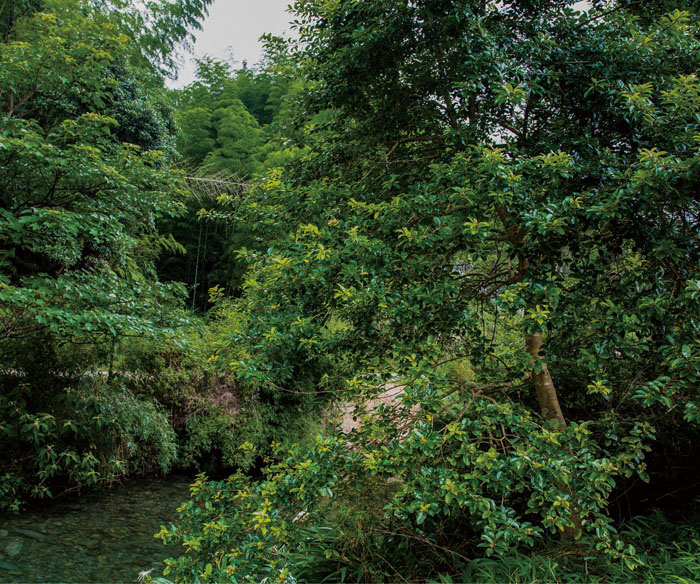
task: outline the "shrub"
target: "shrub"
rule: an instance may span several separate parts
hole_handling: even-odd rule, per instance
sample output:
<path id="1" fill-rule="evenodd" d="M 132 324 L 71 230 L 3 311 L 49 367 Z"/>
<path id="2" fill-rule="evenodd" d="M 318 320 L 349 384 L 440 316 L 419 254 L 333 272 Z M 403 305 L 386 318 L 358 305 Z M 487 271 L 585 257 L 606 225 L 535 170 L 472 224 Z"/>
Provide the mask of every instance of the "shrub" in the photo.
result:
<path id="1" fill-rule="evenodd" d="M 12 388 L 0 396 L 0 508 L 16 510 L 30 498 L 43 498 L 114 480 L 131 472 L 167 472 L 176 460 L 175 434 L 166 414 L 151 400 L 136 397 L 124 388 L 111 386 L 99 379 L 84 381 L 76 388 L 60 388 L 60 379 L 48 380 L 45 387 L 32 386 L 15 379 L 13 383 L 6 383 Z"/>

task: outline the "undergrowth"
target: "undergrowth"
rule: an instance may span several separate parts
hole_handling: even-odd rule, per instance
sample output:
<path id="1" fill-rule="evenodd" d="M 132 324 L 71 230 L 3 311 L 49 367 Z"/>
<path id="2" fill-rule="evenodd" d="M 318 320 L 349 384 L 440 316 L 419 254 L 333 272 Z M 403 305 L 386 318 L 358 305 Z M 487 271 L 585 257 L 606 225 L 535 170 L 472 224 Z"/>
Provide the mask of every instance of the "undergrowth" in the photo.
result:
<path id="1" fill-rule="evenodd" d="M 460 574 L 438 576 L 434 584 L 450 584 L 454 582 L 496 582 L 505 584 L 536 583 L 624 583 L 631 582 L 692 584 L 700 579 L 700 517 L 696 517 L 681 524 L 672 523 L 658 510 L 648 516 L 638 517 L 629 522 L 622 531 L 623 540 L 635 546 L 639 564 L 632 572 L 623 562 L 612 562 L 606 557 L 583 553 L 580 547 L 562 546 L 542 550 L 533 555 L 518 554 L 497 559 L 481 558 L 471 560 Z"/>

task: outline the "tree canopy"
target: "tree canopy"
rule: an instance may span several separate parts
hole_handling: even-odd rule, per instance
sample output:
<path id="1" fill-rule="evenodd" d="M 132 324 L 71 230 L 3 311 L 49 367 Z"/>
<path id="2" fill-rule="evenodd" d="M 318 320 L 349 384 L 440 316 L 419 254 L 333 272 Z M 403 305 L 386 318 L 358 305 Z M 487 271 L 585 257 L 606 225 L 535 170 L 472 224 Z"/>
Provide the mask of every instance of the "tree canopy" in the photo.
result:
<path id="1" fill-rule="evenodd" d="M 312 544 L 335 501 L 352 500 L 356 488 L 375 489 L 393 483 L 370 538 L 380 551 L 407 536 L 445 542 L 457 524 L 476 530 L 487 553 L 505 554 L 517 546 L 537 544 L 549 532 L 584 541 L 634 564 L 634 550 L 619 543 L 607 508 L 614 487 L 638 476 L 647 481 L 645 457 L 657 432 L 663 445 L 697 431 L 698 208 L 698 19 L 693 2 L 667 6 L 620 2 L 595 2 L 584 12 L 568 1 L 458 2 L 371 2 L 299 0 L 294 5 L 300 36 L 298 53 L 310 86 L 306 107 L 308 155 L 285 175 L 268 177 L 247 199 L 248 220 L 267 227 L 268 251 L 252 254 L 242 307 L 249 321 L 231 340 L 248 348 L 246 358 L 232 364 L 239 378 L 258 387 L 262 400 L 324 404 L 329 396 L 357 404 L 368 403 L 387 387 L 401 387 L 398 401 L 367 411 L 357 432 L 320 437 L 314 447 L 281 452 L 263 484 L 238 481 L 230 497 L 203 517 L 185 513 L 188 529 L 219 516 L 220 534 L 206 532 L 213 550 L 229 549 L 227 570 L 208 572 L 213 580 L 242 573 L 294 575 L 291 558 L 318 545 L 342 564 L 334 541 Z M 179 574 L 201 573 L 205 549 L 178 564 Z M 446 374 L 447 361 L 462 363 L 463 375 Z"/>
<path id="2" fill-rule="evenodd" d="M 0 355 L 3 389 L 0 399 L 2 448 L 0 452 L 0 507 L 17 508 L 28 497 L 39 497 L 107 479 L 126 471 L 130 457 L 157 460 L 158 468 L 169 469 L 175 457 L 173 432 L 167 417 L 152 403 L 120 389 L 72 392 L 85 376 L 97 382 L 103 365 L 111 379 L 116 346 L 128 336 L 183 342 L 182 328 L 189 322 L 182 305 L 182 288 L 177 282 L 163 283 L 156 278 L 154 262 L 161 250 L 179 247 L 173 239 L 156 232 L 158 219 L 183 213 L 184 177 L 172 170 L 175 123 L 164 98 L 160 66 L 166 66 L 171 53 L 206 7 L 206 2 L 149 3 L 143 22 L 122 12 L 131 3 L 48 0 L 38 2 L 0 2 L 0 269 Z M 140 408 L 144 417 L 133 416 Z M 155 42 L 161 34 L 167 41 Z"/>
<path id="3" fill-rule="evenodd" d="M 211 0 L 136 2 L 125 0 L 0 0 L 0 453 L 0 509 L 18 509 L 27 501 L 107 481 L 136 469 L 238 471 L 222 482 L 199 476 L 175 526 L 164 527 L 159 537 L 182 544 L 184 552 L 167 566 L 178 582 L 327 581 L 444 580 L 491 555 L 504 561 L 542 550 L 587 561 L 618 563 L 628 575 L 645 557 L 620 530 L 621 519 L 674 496 L 689 511 L 700 480 L 697 469 L 700 284 L 700 79 L 700 9 L 695 1 L 455 0 L 295 0 L 295 40 L 264 36 L 265 57 L 253 67 L 203 57 L 194 83 L 176 91 L 164 88 Z"/>

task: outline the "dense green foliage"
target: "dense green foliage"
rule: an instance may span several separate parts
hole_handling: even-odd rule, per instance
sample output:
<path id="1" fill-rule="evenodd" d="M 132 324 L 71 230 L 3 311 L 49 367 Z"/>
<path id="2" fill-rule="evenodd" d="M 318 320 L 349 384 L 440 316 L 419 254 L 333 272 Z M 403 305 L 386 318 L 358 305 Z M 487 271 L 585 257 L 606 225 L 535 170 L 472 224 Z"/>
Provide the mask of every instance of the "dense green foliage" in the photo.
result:
<path id="1" fill-rule="evenodd" d="M 697 484 L 700 287 L 700 80 L 700 12 L 692 0 L 649 3 L 595 0 L 584 12 L 574 0 L 479 0 L 295 1 L 295 42 L 265 36 L 265 58 L 254 67 L 200 59 L 196 82 L 181 90 L 165 90 L 164 81 L 205 13 L 209 0 L 136 3 L 125 0 L 0 0 L 0 509 L 17 510 L 33 499 L 54 496 L 140 472 L 166 472 L 177 466 L 200 474 L 177 522 L 158 535 L 185 550 L 167 566 L 176 581 L 619 581 L 632 578 L 691 581 L 699 576 L 692 528 Z M 652 507 L 673 501 L 686 515 L 686 525 L 653 515 Z"/>
<path id="2" fill-rule="evenodd" d="M 30 497 L 43 498 L 114 479 L 134 471 L 167 472 L 176 460 L 175 436 L 167 416 L 152 401 L 140 399 L 122 388 L 84 382 L 80 388 L 62 387 L 56 383 L 38 388 L 22 383 L 10 390 L 12 380 L 3 379 L 5 390 L 0 398 L 1 430 L 4 438 L 0 453 L 3 463 L 3 473 L 0 484 L 0 499 L 4 508 L 16 510 Z"/>
<path id="3" fill-rule="evenodd" d="M 181 306 L 182 287 L 157 281 L 153 263 L 161 248 L 177 245 L 154 229 L 159 217 L 182 213 L 183 180 L 167 166 L 173 154 L 172 117 L 164 102 L 142 79 L 157 80 L 155 73 L 138 65 L 145 62 L 144 44 L 135 44 L 146 32 L 124 23 L 112 12 L 120 6 L 92 7 L 88 2 L 48 0 L 23 6 L 2 4 L 6 37 L 0 46 L 0 200 L 0 359 L 3 377 L 0 473 L 3 477 L 1 506 L 16 507 L 27 495 L 38 496 L 114 478 L 133 466 L 151 467 L 151 454 L 163 471 L 173 466 L 175 441 L 170 423 L 158 406 L 110 384 L 116 349 L 125 338 L 140 337 L 182 343 L 182 328 L 188 320 Z"/>
<path id="4" fill-rule="evenodd" d="M 400 389 L 399 399 L 357 412 L 362 427 L 346 435 L 331 428 L 313 444 L 276 449 L 261 482 L 237 476 L 225 484 L 198 483 L 194 501 L 182 509 L 182 526 L 162 535 L 182 542 L 190 552 L 173 564 L 177 578 L 216 581 L 274 577 L 282 580 L 355 569 L 355 579 L 424 578 L 441 571 L 458 573 L 464 558 L 479 553 L 507 555 L 532 546 L 550 545 L 562 535 L 633 569 L 640 557 L 616 530 L 608 503 L 614 492 L 650 479 L 646 468 L 669 475 L 668 452 L 683 460 L 697 440 L 698 215 L 696 196 L 698 180 L 698 15 L 693 5 L 657 6 L 598 1 L 587 14 L 572 9 L 573 2 L 325 2 L 306 0 L 294 4 L 301 36 L 298 55 L 309 87 L 305 113 L 310 152 L 286 174 L 270 176 L 249 193 L 242 213 L 267 242 L 262 253 L 247 252 L 251 262 L 240 307 L 247 320 L 231 339 L 246 348 L 245 360 L 220 352 L 242 382 L 258 388 L 261 402 L 321 408 L 332 399 L 367 405 L 389 386 Z M 683 471 L 671 477 L 684 490 L 693 486 Z M 443 363 L 461 360 L 465 374 L 452 374 Z"/>
<path id="5" fill-rule="evenodd" d="M 175 235 L 186 251 L 186 259 L 175 253 L 162 255 L 158 265 L 159 273 L 165 279 L 184 282 L 191 286 L 192 307 L 209 308 L 207 291 L 214 286 L 221 287 L 228 296 L 240 294 L 246 265 L 236 254 L 239 248 L 260 248 L 254 232 L 255 226 L 243 221 L 211 217 L 205 222 L 200 220 L 204 211 L 211 213 L 217 206 L 217 200 L 221 195 L 237 205 L 247 189 L 247 183 L 252 182 L 259 176 L 300 156 L 303 150 L 289 143 L 289 137 L 294 131 L 289 108 L 304 87 L 296 76 L 297 68 L 292 65 L 280 39 L 270 36 L 265 41 L 265 58 L 257 69 L 242 68 L 235 70 L 227 63 L 208 58 L 198 61 L 197 81 L 180 91 L 173 92 L 176 119 L 179 129 L 177 147 L 184 166 L 191 175 L 191 194 L 187 201 L 187 212 L 182 216 L 165 220 L 159 225 L 162 233 Z"/>
<path id="6" fill-rule="evenodd" d="M 1 46 L 2 118 L 0 164 L 3 180 L 0 239 L 0 361 L 3 373 L 0 467 L 3 480 L 0 506 L 15 509 L 30 498 L 49 496 L 125 476 L 130 472 L 166 471 L 175 465 L 212 471 L 235 466 L 249 467 L 273 436 L 280 437 L 268 424 L 271 414 L 266 407 L 252 408 L 244 418 L 235 416 L 249 398 L 222 368 L 208 364 L 210 348 L 237 319 L 235 311 L 216 310 L 196 328 L 183 307 L 185 263 L 199 263 L 199 241 L 182 261 L 188 246 L 187 227 L 201 235 L 205 224 L 196 219 L 203 197 L 207 206 L 231 184 L 229 180 L 215 181 L 214 194 L 185 180 L 172 166 L 182 161 L 175 140 L 176 125 L 197 87 L 187 89 L 177 100 L 164 89 L 160 70 L 170 62 L 172 49 L 201 10 L 192 3 L 149 5 L 145 14 L 127 3 L 105 3 L 96 8 L 83 1 L 3 5 L 7 37 Z M 235 289 L 243 267 L 231 250 L 244 244 L 241 233 L 217 233 L 217 224 L 201 259 L 202 286 L 196 290 L 206 305 L 209 286 L 220 281 Z M 268 99 L 279 108 L 283 98 L 270 80 L 260 92 L 252 73 L 240 72 L 246 79 L 235 92 L 263 115 Z M 239 113 L 254 127 L 259 125 L 237 97 L 229 97 L 238 109 L 227 109 L 234 126 Z M 204 88 L 209 97 L 212 113 L 222 108 L 211 87 Z M 240 136 L 230 135 L 223 148 L 234 148 Z M 242 164 L 249 164 L 259 153 L 251 150 Z M 217 246 L 225 246 L 227 253 L 219 262 Z M 162 267 L 176 260 L 179 267 L 169 271 Z M 255 146 L 262 148 L 274 139 L 271 135 Z M 299 422 L 286 418 L 287 430 Z M 194 164 L 183 150 L 185 165 Z M 228 84 L 236 76 L 226 69 Z M 153 45 L 160 34 L 168 39 Z"/>
<path id="7" fill-rule="evenodd" d="M 514 583 L 519 582 L 542 582 L 557 581 L 595 583 L 602 582 L 616 582 L 625 583 L 631 580 L 647 582 L 674 582 L 687 583 L 696 581 L 700 568 L 698 561 L 698 549 L 700 542 L 697 537 L 697 526 L 692 524 L 677 526 L 658 514 L 648 518 L 639 518 L 627 525 L 622 532 L 624 539 L 634 544 L 641 566 L 632 574 L 620 564 L 606 562 L 595 556 L 583 556 L 576 549 L 566 548 L 543 551 L 543 555 L 529 556 L 519 554 L 509 558 L 496 560 L 483 558 L 472 561 L 461 577 L 463 581 Z M 440 584 L 448 584 L 452 579 L 443 577 L 439 580 Z"/>

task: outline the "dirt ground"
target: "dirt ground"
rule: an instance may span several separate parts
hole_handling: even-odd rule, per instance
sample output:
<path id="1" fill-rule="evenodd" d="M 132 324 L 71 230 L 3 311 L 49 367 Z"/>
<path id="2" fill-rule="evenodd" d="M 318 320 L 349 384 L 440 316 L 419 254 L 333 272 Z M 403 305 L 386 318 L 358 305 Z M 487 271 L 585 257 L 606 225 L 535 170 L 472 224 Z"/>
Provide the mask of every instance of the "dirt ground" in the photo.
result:
<path id="1" fill-rule="evenodd" d="M 384 386 L 384 391 L 366 404 L 368 410 L 374 409 L 382 405 L 393 407 L 399 407 L 401 402 L 401 395 L 403 392 L 403 385 L 396 383 L 389 383 Z M 347 404 L 341 408 L 343 413 L 342 421 L 340 427 L 345 434 L 360 428 L 360 424 L 359 420 L 353 420 L 353 414 L 356 408 L 355 404 Z M 411 409 L 411 414 L 417 413 L 419 409 L 420 405 L 414 405 Z"/>

